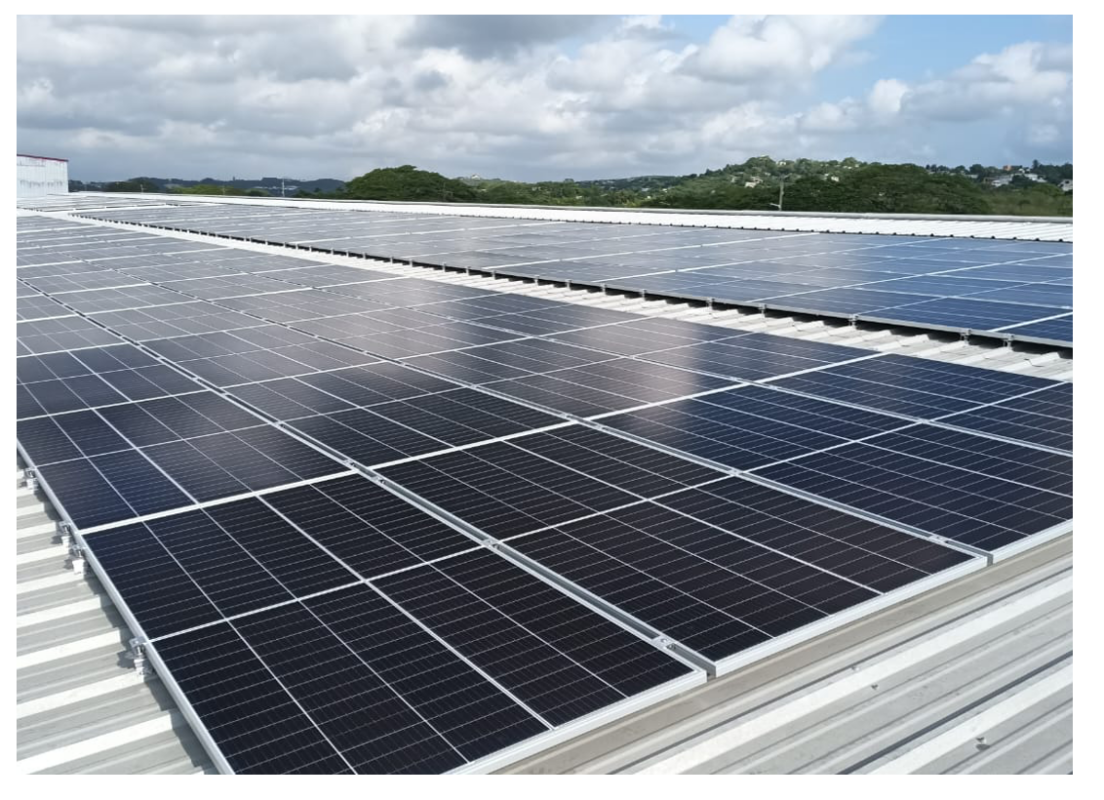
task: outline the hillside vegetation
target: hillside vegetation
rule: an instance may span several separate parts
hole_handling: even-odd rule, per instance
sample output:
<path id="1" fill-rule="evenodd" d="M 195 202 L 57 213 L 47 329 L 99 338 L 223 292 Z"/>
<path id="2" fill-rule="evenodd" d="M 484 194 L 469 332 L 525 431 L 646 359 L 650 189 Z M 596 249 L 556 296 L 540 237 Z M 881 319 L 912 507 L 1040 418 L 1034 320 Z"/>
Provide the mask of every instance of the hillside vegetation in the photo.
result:
<path id="1" fill-rule="evenodd" d="M 1072 216 L 1072 196 L 1051 183 L 1037 183 L 1018 175 L 1009 186 L 992 187 L 986 179 L 1002 174 L 1004 170 L 976 165 L 970 169 L 906 164 L 866 164 L 851 158 L 840 161 L 774 161 L 767 157 L 759 157 L 718 170 L 684 176 L 656 176 L 598 181 L 520 182 L 480 178 L 454 179 L 408 166 L 377 169 L 347 183 L 342 191 L 327 195 L 319 193 L 305 196 L 374 200 L 627 207 L 750 210 L 776 210 L 782 188 L 782 209 L 789 211 L 871 213 L 989 214 Z M 1036 163 L 1030 169 L 1057 182 L 1072 175 L 1072 166 L 1050 167 Z"/>
<path id="2" fill-rule="evenodd" d="M 679 176 L 654 175 L 610 180 L 522 182 L 477 177 L 451 178 L 410 165 L 374 169 L 343 184 L 331 178 L 295 184 L 295 196 L 324 199 L 625 207 L 772 211 L 781 206 L 785 211 L 870 213 L 975 214 L 1073 216 L 1073 192 L 1063 192 L 1057 184 L 1072 177 L 1072 164 L 1050 165 L 1034 162 L 1028 167 L 957 166 L 865 163 L 853 158 L 824 161 L 804 159 L 789 161 L 762 156 L 702 173 Z M 190 185 L 169 184 L 172 191 L 194 194 L 280 195 L 279 180 L 265 177 L 263 187 L 246 188 L 250 181 L 220 182 L 210 178 Z M 109 191 L 165 191 L 165 181 L 153 178 L 138 178 L 94 187 Z M 1003 176 L 1008 185 L 994 186 L 989 181 Z"/>

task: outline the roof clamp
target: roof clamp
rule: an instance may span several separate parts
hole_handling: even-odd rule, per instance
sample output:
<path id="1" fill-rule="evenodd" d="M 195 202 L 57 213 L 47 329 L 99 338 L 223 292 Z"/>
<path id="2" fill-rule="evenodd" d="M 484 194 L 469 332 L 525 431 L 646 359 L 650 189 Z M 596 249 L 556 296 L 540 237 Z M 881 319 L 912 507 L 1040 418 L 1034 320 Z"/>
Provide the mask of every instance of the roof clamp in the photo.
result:
<path id="1" fill-rule="evenodd" d="M 84 557 L 83 550 L 76 544 L 70 546 L 70 555 L 69 562 L 75 577 L 84 577 L 86 566 L 86 560 Z"/>
<path id="2" fill-rule="evenodd" d="M 858 319 L 858 315 L 853 314 L 848 317 L 849 326 L 853 328 L 857 327 Z"/>
<path id="3" fill-rule="evenodd" d="M 37 491 L 38 486 L 36 474 L 34 469 L 29 468 L 24 471 L 24 486 L 33 492 Z"/>
<path id="4" fill-rule="evenodd" d="M 145 651 L 146 642 L 138 638 L 132 638 L 129 642 L 129 647 L 126 657 L 132 661 L 137 676 L 144 680 L 154 677 L 156 677 L 156 673 L 148 661 Z"/>
<path id="5" fill-rule="evenodd" d="M 59 522 L 57 526 L 61 544 L 67 548 L 71 548 L 73 541 L 73 533 L 71 524 L 67 522 Z"/>

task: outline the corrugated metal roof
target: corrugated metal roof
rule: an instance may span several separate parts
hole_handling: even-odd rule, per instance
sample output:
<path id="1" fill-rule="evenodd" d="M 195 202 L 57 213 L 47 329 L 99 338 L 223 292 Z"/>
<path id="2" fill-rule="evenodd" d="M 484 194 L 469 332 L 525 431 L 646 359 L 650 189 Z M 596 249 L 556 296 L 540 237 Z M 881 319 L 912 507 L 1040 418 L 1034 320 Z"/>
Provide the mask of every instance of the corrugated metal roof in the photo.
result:
<path id="1" fill-rule="evenodd" d="M 68 550 L 60 541 L 54 517 L 32 491 L 22 486 L 22 469 L 17 468 L 16 506 L 17 570 L 17 769 L 24 773 L 111 773 L 116 774 L 213 772 L 208 758 L 157 678 L 142 680 L 126 656 L 130 633 L 91 571 L 84 577 L 75 576 L 67 561 Z"/>

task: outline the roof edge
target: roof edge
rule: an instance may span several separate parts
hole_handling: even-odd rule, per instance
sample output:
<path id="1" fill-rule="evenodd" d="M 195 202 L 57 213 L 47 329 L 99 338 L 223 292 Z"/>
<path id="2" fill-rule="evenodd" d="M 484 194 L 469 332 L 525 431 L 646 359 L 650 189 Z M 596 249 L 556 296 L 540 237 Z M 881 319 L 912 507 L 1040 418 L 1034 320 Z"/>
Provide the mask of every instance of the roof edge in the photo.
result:
<path id="1" fill-rule="evenodd" d="M 64 158 L 50 157 L 30 154 L 20 153 L 16 153 L 17 157 L 21 157 L 34 158 L 44 160 L 48 160 L 68 163 L 69 160 Z"/>

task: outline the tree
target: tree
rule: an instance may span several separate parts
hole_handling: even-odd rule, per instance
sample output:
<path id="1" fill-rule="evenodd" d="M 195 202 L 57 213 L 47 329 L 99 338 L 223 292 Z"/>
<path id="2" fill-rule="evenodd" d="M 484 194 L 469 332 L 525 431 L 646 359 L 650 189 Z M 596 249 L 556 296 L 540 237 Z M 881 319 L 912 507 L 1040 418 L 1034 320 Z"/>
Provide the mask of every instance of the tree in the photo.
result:
<path id="1" fill-rule="evenodd" d="M 412 165 L 404 165 L 399 167 L 375 169 L 346 183 L 343 197 L 351 199 L 372 200 L 473 202 L 477 200 L 477 193 L 473 188 L 458 180 L 447 178 L 439 173 L 420 170 Z"/>

